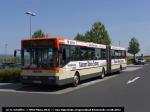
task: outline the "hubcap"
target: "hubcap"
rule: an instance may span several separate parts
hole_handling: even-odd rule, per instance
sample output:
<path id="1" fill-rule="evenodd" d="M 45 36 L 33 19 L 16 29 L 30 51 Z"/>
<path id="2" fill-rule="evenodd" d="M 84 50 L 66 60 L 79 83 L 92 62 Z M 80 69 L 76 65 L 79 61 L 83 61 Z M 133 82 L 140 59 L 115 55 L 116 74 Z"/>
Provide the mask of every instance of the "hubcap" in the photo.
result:
<path id="1" fill-rule="evenodd" d="M 102 73 L 101 77 L 104 78 L 104 73 Z"/>
<path id="2" fill-rule="evenodd" d="M 102 80 L 105 76 L 104 69 L 101 74 L 101 75 Z"/>
<path id="3" fill-rule="evenodd" d="M 77 85 L 78 85 L 79 81 L 78 75 L 77 77 L 75 74 L 74 79 L 74 84 Z"/>

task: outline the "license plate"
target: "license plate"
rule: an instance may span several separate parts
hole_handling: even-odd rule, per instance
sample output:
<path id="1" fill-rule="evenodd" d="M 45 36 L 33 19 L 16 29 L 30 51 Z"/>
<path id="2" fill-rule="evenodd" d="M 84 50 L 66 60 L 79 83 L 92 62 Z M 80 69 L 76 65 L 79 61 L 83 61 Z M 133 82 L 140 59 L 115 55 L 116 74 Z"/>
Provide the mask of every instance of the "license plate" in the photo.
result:
<path id="1" fill-rule="evenodd" d="M 41 84 L 43 82 L 39 81 L 33 81 L 33 83 L 37 84 Z"/>

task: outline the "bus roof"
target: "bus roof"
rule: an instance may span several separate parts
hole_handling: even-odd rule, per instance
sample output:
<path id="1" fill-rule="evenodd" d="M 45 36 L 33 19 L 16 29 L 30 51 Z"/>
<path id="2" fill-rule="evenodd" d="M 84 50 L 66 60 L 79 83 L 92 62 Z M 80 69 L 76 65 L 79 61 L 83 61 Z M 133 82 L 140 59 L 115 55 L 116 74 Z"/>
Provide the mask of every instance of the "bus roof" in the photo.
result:
<path id="1" fill-rule="evenodd" d="M 85 46 L 90 47 L 102 48 L 106 48 L 106 45 L 93 43 L 94 42 L 86 42 L 75 40 L 67 39 L 59 37 L 49 38 L 51 37 L 45 37 L 43 38 L 34 38 L 26 39 L 22 39 L 22 42 L 25 41 L 41 40 L 49 40 L 53 39 L 58 41 L 59 43 L 69 45 Z"/>
<path id="2" fill-rule="evenodd" d="M 22 41 L 26 41 L 39 40 L 49 40 L 53 39 L 58 41 L 59 43 L 69 45 L 71 45 L 84 46 L 89 47 L 100 48 L 104 48 L 105 50 L 106 46 L 107 45 L 92 43 L 94 42 L 86 42 L 77 40 L 73 40 L 60 37 L 52 37 L 54 38 L 48 37 L 44 37 L 42 38 L 34 38 L 26 39 L 22 39 Z M 112 45 L 111 45 L 111 49 L 118 50 L 127 50 L 125 49 L 127 48 L 118 46 Z"/>
<path id="3" fill-rule="evenodd" d="M 76 40 L 66 39 L 62 39 L 64 40 L 60 39 L 59 42 L 63 44 L 71 45 L 84 46 L 89 47 L 102 48 L 106 48 L 106 45 L 93 43 L 94 42 L 85 42 Z"/>
<path id="4" fill-rule="evenodd" d="M 54 39 L 58 39 L 56 38 L 44 37 L 40 38 L 42 37 L 38 38 L 35 38 L 23 39 L 20 41 L 26 41 L 39 40 L 47 40 Z"/>

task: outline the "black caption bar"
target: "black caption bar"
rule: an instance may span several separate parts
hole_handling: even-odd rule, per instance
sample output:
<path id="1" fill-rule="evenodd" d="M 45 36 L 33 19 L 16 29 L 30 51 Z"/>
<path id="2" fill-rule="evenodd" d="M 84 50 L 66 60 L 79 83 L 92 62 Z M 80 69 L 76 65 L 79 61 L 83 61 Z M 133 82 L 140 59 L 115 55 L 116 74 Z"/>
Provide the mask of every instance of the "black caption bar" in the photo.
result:
<path id="1" fill-rule="evenodd" d="M 64 112 L 69 111 L 76 112 L 83 111 L 87 111 L 91 112 L 91 111 L 106 112 L 124 112 L 124 108 L 122 107 L 2 107 L 2 112 Z"/>

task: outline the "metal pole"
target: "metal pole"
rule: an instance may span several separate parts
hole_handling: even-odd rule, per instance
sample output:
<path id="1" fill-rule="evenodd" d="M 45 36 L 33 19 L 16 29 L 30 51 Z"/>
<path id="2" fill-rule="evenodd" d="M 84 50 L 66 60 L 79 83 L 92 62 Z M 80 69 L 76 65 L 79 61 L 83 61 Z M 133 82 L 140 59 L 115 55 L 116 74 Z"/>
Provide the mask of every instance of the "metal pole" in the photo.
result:
<path id="1" fill-rule="evenodd" d="M 5 44 L 5 62 L 6 64 L 7 54 L 7 44 Z"/>
<path id="2" fill-rule="evenodd" d="M 32 28 L 31 23 L 31 16 L 36 16 L 36 13 L 30 12 L 28 12 L 24 13 L 30 16 L 29 18 L 29 22 L 30 32 L 30 38 L 32 38 L 32 33 L 31 28 L 32 30 L 31 26 Z"/>
<path id="3" fill-rule="evenodd" d="M 30 38 L 32 38 L 31 35 L 31 15 L 29 15 L 30 17 Z"/>

